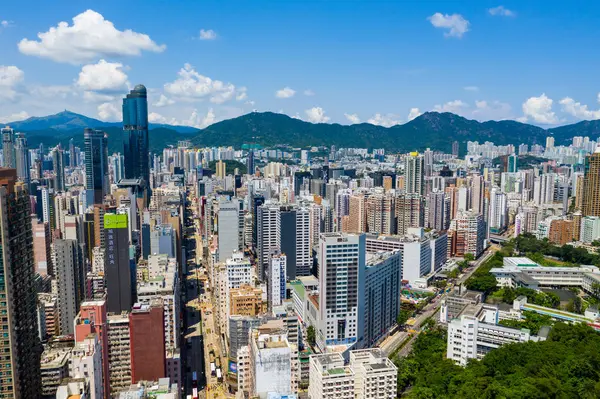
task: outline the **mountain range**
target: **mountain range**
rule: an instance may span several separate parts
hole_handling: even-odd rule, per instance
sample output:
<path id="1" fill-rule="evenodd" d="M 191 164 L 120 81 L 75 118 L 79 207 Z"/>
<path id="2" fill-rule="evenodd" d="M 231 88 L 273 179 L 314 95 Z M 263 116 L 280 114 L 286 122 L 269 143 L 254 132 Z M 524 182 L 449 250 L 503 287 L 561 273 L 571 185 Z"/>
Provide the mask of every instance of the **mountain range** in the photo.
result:
<path id="1" fill-rule="evenodd" d="M 509 120 L 480 122 L 449 113 L 427 112 L 405 124 L 386 127 L 365 123 L 347 125 L 306 122 L 283 114 L 268 112 L 254 112 L 219 122 L 204 129 L 182 126 L 150 124 L 150 136 L 151 150 L 157 151 L 180 140 L 190 140 L 195 146 L 219 146 L 230 145 L 238 148 L 244 143 L 256 143 L 265 146 L 284 144 L 294 147 L 321 146 L 384 148 L 389 151 L 422 150 L 428 148 L 450 152 L 453 141 L 458 141 L 464 150 L 467 141 L 491 141 L 498 145 L 527 143 L 544 145 L 547 136 L 554 136 L 556 145 L 567 144 L 575 136 L 588 136 L 593 139 L 600 135 L 600 120 L 586 121 L 549 129 Z M 30 148 L 42 143 L 48 147 L 61 142 L 64 146 L 72 137 L 76 145 L 83 146 L 83 127 L 99 128 L 107 132 L 109 139 L 109 151 L 116 152 L 122 149 L 120 139 L 122 124 L 117 122 L 105 122 L 68 111 L 44 117 L 33 117 L 25 120 L 8 123 L 15 130 L 27 133 Z"/>

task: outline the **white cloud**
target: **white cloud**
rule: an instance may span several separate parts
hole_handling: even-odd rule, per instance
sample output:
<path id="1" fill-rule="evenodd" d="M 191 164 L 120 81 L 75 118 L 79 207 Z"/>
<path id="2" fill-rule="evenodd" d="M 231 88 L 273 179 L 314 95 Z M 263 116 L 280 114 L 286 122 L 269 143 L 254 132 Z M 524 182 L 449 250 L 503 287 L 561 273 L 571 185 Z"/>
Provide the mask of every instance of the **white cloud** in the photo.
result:
<path id="1" fill-rule="evenodd" d="M 465 33 L 469 31 L 469 21 L 464 18 L 459 14 L 442 14 L 438 12 L 427 18 L 433 26 L 437 28 L 445 29 L 448 31 L 443 34 L 447 37 L 454 37 L 461 38 Z"/>
<path id="2" fill-rule="evenodd" d="M 461 100 L 453 100 L 441 105 L 435 105 L 433 110 L 437 112 L 451 112 L 456 114 L 460 114 L 466 108 L 468 108 L 468 104 L 464 102 Z"/>
<path id="3" fill-rule="evenodd" d="M 320 107 L 313 107 L 313 108 L 305 110 L 305 113 L 307 116 L 308 121 L 314 123 L 325 123 L 329 121 L 330 119 L 331 118 L 325 115 L 325 111 Z"/>
<path id="4" fill-rule="evenodd" d="M 5 20 L 1 20 L 0 22 L 0 26 L 3 28 L 13 27 L 13 22 L 11 21 Z"/>
<path id="5" fill-rule="evenodd" d="M 493 16 L 502 16 L 511 17 L 516 15 L 516 13 L 508 9 L 501 5 L 496 7 L 488 9 L 489 14 Z"/>
<path id="6" fill-rule="evenodd" d="M 245 100 L 247 97 L 247 88 L 245 87 L 239 87 L 237 90 L 236 100 L 239 101 Z"/>
<path id="7" fill-rule="evenodd" d="M 99 118 L 104 121 L 114 121 L 114 122 L 122 120 L 122 111 L 120 107 L 113 103 L 108 102 L 100 104 L 97 108 Z"/>
<path id="8" fill-rule="evenodd" d="M 54 61 L 76 64 L 97 60 L 101 58 L 110 58 L 120 56 L 139 56 L 144 51 L 161 52 L 165 50 L 166 46 L 155 43 L 148 35 L 128 30 L 121 31 L 115 28 L 114 24 L 106 19 L 100 14 L 92 10 L 88 10 L 72 18 L 74 23 L 70 26 L 67 22 L 60 22 L 56 27 L 52 27 L 46 32 L 38 33 L 39 41 L 23 39 L 17 44 L 21 53 L 44 58 L 48 58 Z"/>
<path id="9" fill-rule="evenodd" d="M 368 119 L 367 123 L 380 126 L 389 127 L 403 123 L 402 122 L 397 115 L 393 114 L 384 114 L 376 113 L 372 118 Z"/>
<path id="10" fill-rule="evenodd" d="M 6 123 L 20 121 L 24 120 L 28 118 L 29 118 L 29 114 L 24 111 L 20 111 L 22 112 L 15 113 L 7 116 L 1 117 L 0 118 L 0 123 Z"/>
<path id="11" fill-rule="evenodd" d="M 304 90 L 303 94 L 306 96 L 314 96 L 315 94 L 315 92 L 314 91 L 310 89 L 305 89 L 307 90 Z"/>
<path id="12" fill-rule="evenodd" d="M 511 119 L 513 118 L 512 111 L 512 107 L 507 103 L 502 102 L 498 101 L 492 101 L 490 102 L 482 100 L 475 101 L 475 109 L 471 111 L 470 117 L 481 121 L 494 120 L 500 120 Z"/>
<path id="13" fill-rule="evenodd" d="M 559 122 L 559 119 L 553 110 L 552 112 L 553 100 L 548 97 L 544 93 L 538 97 L 531 97 L 522 104 L 522 108 L 524 115 L 523 117 L 518 119 L 520 121 L 525 122 L 529 120 L 541 124 L 555 124 Z"/>
<path id="14" fill-rule="evenodd" d="M 62 85 L 52 85 L 48 86 L 33 86 L 28 88 L 28 93 L 37 98 L 51 99 L 55 100 L 59 98 L 61 99 L 65 99 L 72 95 L 76 94 L 72 86 Z"/>
<path id="15" fill-rule="evenodd" d="M 0 65 L 0 98 L 5 99 L 12 101 L 16 99 L 18 92 L 14 89 L 23 82 L 24 78 L 24 72 L 15 66 L 4 66 Z"/>
<path id="16" fill-rule="evenodd" d="M 208 98 L 212 103 L 219 104 L 229 101 L 235 98 L 242 100 L 246 98 L 246 88 L 244 87 L 237 89 L 233 84 L 211 79 L 209 77 L 199 74 L 191 65 L 186 63 L 182 69 L 178 73 L 179 77 L 174 81 L 164 85 L 165 91 L 169 94 L 187 101 L 193 101 Z"/>
<path id="17" fill-rule="evenodd" d="M 111 94 L 100 93 L 92 91 L 87 91 L 83 92 L 83 99 L 85 102 L 92 103 L 111 102 L 115 100 L 115 96 L 109 95 Z"/>
<path id="18" fill-rule="evenodd" d="M 174 104 L 175 102 L 174 100 L 170 99 L 163 94 L 161 94 L 158 101 L 153 104 L 156 107 L 163 107 Z"/>
<path id="19" fill-rule="evenodd" d="M 478 92 L 479 91 L 479 87 L 477 86 L 465 86 L 464 89 L 466 91 L 474 92 Z"/>
<path id="20" fill-rule="evenodd" d="M 174 123 L 176 124 L 195 127 L 200 128 L 204 128 L 212 124 L 216 121 L 216 116 L 212 107 L 207 112 L 207 114 L 203 116 L 198 113 L 195 109 L 190 116 L 189 119 L 181 121 L 180 123 Z"/>
<path id="21" fill-rule="evenodd" d="M 108 62 L 102 59 L 96 64 L 91 64 L 83 66 L 75 85 L 84 90 L 104 92 L 111 92 L 126 91 L 128 84 L 128 76 L 123 70 L 123 64 L 119 63 L 114 63 Z"/>
<path id="22" fill-rule="evenodd" d="M 569 97 L 566 97 L 559 101 L 561 105 L 563 111 L 579 119 L 584 119 L 589 120 L 600 119 L 600 110 L 590 110 L 587 105 L 577 102 L 573 99 Z M 598 100 L 600 103 L 600 92 L 598 95 Z"/>
<path id="23" fill-rule="evenodd" d="M 210 29 L 206 30 L 205 29 L 201 29 L 199 33 L 199 39 L 202 40 L 214 40 L 217 38 L 217 34 L 214 30 Z"/>
<path id="24" fill-rule="evenodd" d="M 295 95 L 296 91 L 287 86 L 282 89 L 276 91 L 276 94 L 275 94 L 277 98 L 283 98 L 281 99 L 289 98 L 293 97 Z"/>
<path id="25" fill-rule="evenodd" d="M 419 108 L 411 108 L 407 117 L 407 121 L 410 121 L 416 118 L 422 114 L 422 112 L 420 112 Z"/>
<path id="26" fill-rule="evenodd" d="M 360 123 L 360 119 L 358 115 L 356 113 L 352 114 L 345 113 L 344 115 L 348 121 L 352 124 L 356 124 Z"/>
<path id="27" fill-rule="evenodd" d="M 155 112 L 151 112 L 148 116 L 148 121 L 151 123 L 167 124 L 167 119 L 163 116 Z"/>

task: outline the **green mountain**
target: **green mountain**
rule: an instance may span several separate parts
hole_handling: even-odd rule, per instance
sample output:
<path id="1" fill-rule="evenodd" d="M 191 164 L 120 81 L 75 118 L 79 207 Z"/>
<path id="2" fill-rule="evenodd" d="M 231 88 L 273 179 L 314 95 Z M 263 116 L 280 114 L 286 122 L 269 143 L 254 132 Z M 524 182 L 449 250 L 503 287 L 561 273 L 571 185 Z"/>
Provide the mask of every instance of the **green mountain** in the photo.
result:
<path id="1" fill-rule="evenodd" d="M 176 145 L 178 140 L 191 140 L 195 146 L 233 146 L 238 148 L 244 143 L 256 143 L 266 146 L 285 144 L 295 147 L 320 146 L 383 148 L 392 151 L 422 150 L 428 147 L 438 150 L 450 151 L 452 143 L 456 139 L 464 150 L 467 141 L 492 141 L 499 145 L 528 143 L 545 145 L 546 136 L 553 135 L 557 145 L 568 144 L 574 136 L 588 136 L 595 140 L 600 134 L 600 120 L 586 121 L 550 129 L 508 120 L 480 122 L 449 113 L 428 112 L 405 124 L 388 128 L 365 123 L 350 125 L 310 123 L 281 114 L 268 112 L 260 113 L 254 112 L 238 117 L 216 123 L 202 130 L 186 127 L 163 125 L 151 125 L 150 136 L 151 151 L 159 151 L 167 145 Z M 41 118 L 31 118 L 27 121 L 11 123 L 16 129 L 27 133 L 30 147 L 34 147 L 42 143 L 47 146 L 56 145 L 59 141 L 65 146 L 72 137 L 76 145 L 83 146 L 83 127 L 92 127 L 104 129 L 109 136 L 109 148 L 111 152 L 122 151 L 120 123 L 107 123 L 66 111 L 59 114 Z"/>

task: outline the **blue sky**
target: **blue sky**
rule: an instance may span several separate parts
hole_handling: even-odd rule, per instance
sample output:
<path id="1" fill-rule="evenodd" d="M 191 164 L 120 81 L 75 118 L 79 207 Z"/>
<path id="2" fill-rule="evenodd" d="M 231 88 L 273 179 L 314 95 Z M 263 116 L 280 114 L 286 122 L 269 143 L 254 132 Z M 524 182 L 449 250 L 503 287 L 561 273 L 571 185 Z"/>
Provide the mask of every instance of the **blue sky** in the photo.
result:
<path id="1" fill-rule="evenodd" d="M 592 2 L 524 1 L 293 1 L 205 1 L 180 0 L 26 1 L 4 2 L 0 11 L 0 122 L 50 114 L 67 109 L 101 119 L 119 120 L 121 96 L 139 82 L 149 87 L 152 121 L 201 126 L 255 110 L 280 112 L 312 122 L 346 123 L 369 122 L 387 125 L 403 123 L 422 112 L 433 110 L 451 111 L 473 119 L 514 119 L 545 126 L 600 118 L 600 106 L 595 77 L 599 59 L 597 48 L 600 26 L 597 22 L 600 6 Z"/>

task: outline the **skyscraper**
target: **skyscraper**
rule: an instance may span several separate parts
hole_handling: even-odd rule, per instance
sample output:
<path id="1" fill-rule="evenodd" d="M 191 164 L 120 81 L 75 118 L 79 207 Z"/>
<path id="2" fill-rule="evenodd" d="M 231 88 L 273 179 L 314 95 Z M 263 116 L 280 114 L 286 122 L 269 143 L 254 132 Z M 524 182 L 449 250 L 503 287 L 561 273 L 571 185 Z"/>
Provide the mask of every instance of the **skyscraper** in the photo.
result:
<path id="1" fill-rule="evenodd" d="M 142 178 L 148 185 L 149 181 L 149 148 L 148 125 L 148 115 L 147 92 L 145 86 L 141 85 L 137 85 L 123 100 L 123 126 L 124 132 L 123 137 L 124 151 L 125 177 L 128 179 L 135 179 Z"/>
<path id="2" fill-rule="evenodd" d="M 3 162 L 3 166 L 7 168 L 15 168 L 16 165 L 15 160 L 14 135 L 14 130 L 7 126 L 1 130 L 2 138 L 2 146 Z"/>
<path id="3" fill-rule="evenodd" d="M 88 205 L 92 205 L 89 202 L 91 199 L 93 204 L 102 204 L 104 197 L 107 193 L 109 184 L 108 169 L 108 159 L 107 136 L 103 131 L 86 128 L 84 132 L 85 156 L 86 190 L 92 194 L 88 196 Z"/>
<path id="4" fill-rule="evenodd" d="M 28 184 L 30 180 L 30 160 L 26 136 L 24 133 L 16 133 L 15 150 L 15 166 L 17 171 L 17 175 L 19 179 Z"/>
<path id="5" fill-rule="evenodd" d="M 104 214 L 104 224 L 106 245 L 105 264 L 105 271 L 107 307 L 107 311 L 119 314 L 124 311 L 130 311 L 134 301 L 132 297 L 132 275 L 135 271 L 131 270 L 129 258 L 129 243 L 128 218 L 126 214 Z"/>
<path id="6" fill-rule="evenodd" d="M 459 145 L 458 141 L 454 141 L 452 144 L 452 153 L 453 157 L 457 158 L 459 154 Z"/>
<path id="7" fill-rule="evenodd" d="M 518 159 L 517 155 L 513 154 L 507 156 L 507 172 L 512 173 L 513 173 L 517 172 L 518 168 L 517 163 L 518 163 Z"/>
<path id="8" fill-rule="evenodd" d="M 74 140 L 72 137 L 69 141 L 69 165 L 70 167 L 74 167 L 77 165 L 76 160 L 75 148 L 74 144 Z M 87 159 L 87 155 L 86 153 L 86 157 Z"/>
<path id="9" fill-rule="evenodd" d="M 600 216 L 600 147 L 598 147 L 594 153 L 586 157 L 585 162 L 585 166 L 582 201 L 582 212 L 583 216 Z"/>
<path id="10" fill-rule="evenodd" d="M 253 149 L 250 149 L 247 156 L 246 164 L 247 170 L 247 174 L 254 174 L 254 153 Z"/>
<path id="11" fill-rule="evenodd" d="M 424 180 L 424 157 L 417 152 L 412 152 L 406 156 L 405 163 L 405 193 L 416 193 L 423 196 Z"/>
<path id="12" fill-rule="evenodd" d="M 57 192 L 65 191 L 65 181 L 64 166 L 65 168 L 64 159 L 64 152 L 62 148 L 60 142 L 52 151 L 52 158 L 53 170 L 55 174 L 54 187 Z"/>
<path id="13" fill-rule="evenodd" d="M 0 244 L 3 250 L 0 262 L 0 312 L 3 316 L 1 323 L 5 339 L 0 340 L 0 361 L 2 365 L 2 377 L 0 381 L 0 399 L 19 399 L 38 398 L 41 392 L 40 357 L 42 350 L 38 335 L 37 304 L 36 286 L 34 274 L 34 266 L 33 241 L 31 225 L 29 196 L 22 183 L 16 183 L 17 177 L 15 169 L 1 168 L 0 173 L 0 223 Z"/>
<path id="14" fill-rule="evenodd" d="M 60 328 L 60 334 L 65 335 L 70 334 L 74 334 L 74 326 L 73 322 L 79 310 L 80 303 L 83 298 L 83 278 L 84 274 L 83 265 L 83 260 L 81 250 L 76 240 L 68 239 L 56 239 L 52 245 L 52 260 L 55 267 L 56 293 L 58 297 L 58 301 Z"/>

